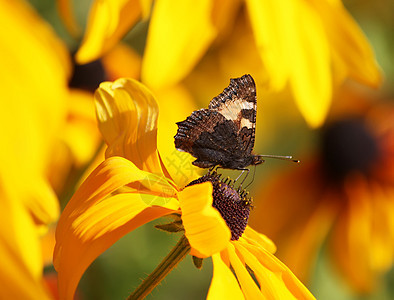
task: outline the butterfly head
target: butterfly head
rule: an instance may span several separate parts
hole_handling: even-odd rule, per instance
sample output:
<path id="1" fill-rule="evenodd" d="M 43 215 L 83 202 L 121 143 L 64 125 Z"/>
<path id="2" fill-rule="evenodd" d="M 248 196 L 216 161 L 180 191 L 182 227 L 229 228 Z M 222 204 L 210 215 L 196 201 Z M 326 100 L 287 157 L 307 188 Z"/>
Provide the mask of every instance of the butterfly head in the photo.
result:
<path id="1" fill-rule="evenodd" d="M 265 161 L 261 155 L 253 155 L 252 158 L 252 165 L 258 165 L 265 162 Z"/>

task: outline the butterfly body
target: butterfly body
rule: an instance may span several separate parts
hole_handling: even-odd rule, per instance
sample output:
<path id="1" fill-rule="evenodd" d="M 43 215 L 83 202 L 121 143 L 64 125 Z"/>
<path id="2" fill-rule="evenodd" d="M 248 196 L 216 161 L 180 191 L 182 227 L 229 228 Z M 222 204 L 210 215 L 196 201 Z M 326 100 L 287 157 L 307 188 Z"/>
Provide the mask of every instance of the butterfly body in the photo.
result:
<path id="1" fill-rule="evenodd" d="M 208 168 L 218 165 L 223 168 L 232 169 L 243 169 L 248 166 L 260 164 L 264 161 L 261 156 L 252 154 L 255 137 L 256 107 L 256 90 L 253 78 L 249 74 L 244 76 L 230 80 L 230 85 L 219 95 L 211 100 L 208 109 L 201 109 L 193 112 L 186 120 L 177 123 L 178 129 L 175 139 L 175 145 L 178 150 L 188 152 L 196 158 L 193 164 L 202 168 Z"/>

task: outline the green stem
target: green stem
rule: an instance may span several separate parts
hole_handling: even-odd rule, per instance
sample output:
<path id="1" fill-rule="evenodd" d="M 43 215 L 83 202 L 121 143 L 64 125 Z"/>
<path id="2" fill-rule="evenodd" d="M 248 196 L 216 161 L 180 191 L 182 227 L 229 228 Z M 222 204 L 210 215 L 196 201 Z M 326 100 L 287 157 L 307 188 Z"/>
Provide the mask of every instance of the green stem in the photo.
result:
<path id="1" fill-rule="evenodd" d="M 134 291 L 134 292 L 129 295 L 128 300 L 133 300 L 144 299 L 176 266 L 189 252 L 191 248 L 187 238 L 183 235 L 176 245 L 160 264 L 156 268 Z"/>

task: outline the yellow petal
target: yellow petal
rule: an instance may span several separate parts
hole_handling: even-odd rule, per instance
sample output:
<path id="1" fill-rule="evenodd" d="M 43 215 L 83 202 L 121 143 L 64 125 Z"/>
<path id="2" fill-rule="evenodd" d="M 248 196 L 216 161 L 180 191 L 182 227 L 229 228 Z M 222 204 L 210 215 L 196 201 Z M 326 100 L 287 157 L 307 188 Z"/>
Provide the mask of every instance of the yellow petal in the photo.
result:
<path id="1" fill-rule="evenodd" d="M 76 20 L 74 15 L 72 1 L 68 0 L 57 0 L 57 6 L 59 14 L 62 20 L 68 31 L 73 37 L 78 38 L 80 38 L 79 37 L 81 33 L 81 28 Z"/>
<path id="2" fill-rule="evenodd" d="M 108 146 L 106 153 L 106 157 L 113 156 L 122 156 L 133 162 L 139 169 L 162 175 L 162 169 L 157 151 L 157 128 L 158 106 L 156 100 L 148 89 L 140 83 L 131 79 L 120 79 L 113 82 L 105 82 L 100 85 L 95 94 L 97 117 L 99 121 L 99 128 Z"/>
<path id="3" fill-rule="evenodd" d="M 83 64 L 90 62 L 97 59 L 112 48 L 132 27 L 139 19 L 141 15 L 141 8 L 140 1 L 136 0 L 96 0 L 92 5 L 87 24 L 87 29 L 80 48 L 76 54 L 76 59 L 78 63 Z"/>
<path id="4" fill-rule="evenodd" d="M 175 123 L 186 119 L 192 111 L 196 109 L 195 104 L 189 92 L 180 85 L 176 85 L 169 88 L 160 90 L 156 92 L 160 111 L 158 122 L 158 148 L 162 159 L 169 173 L 178 186 L 184 187 L 191 181 L 197 178 L 201 170 L 191 164 L 196 159 L 188 153 L 176 150 L 174 144 L 174 136 L 176 135 L 178 126 Z M 182 102 L 182 106 L 178 104 Z"/>
<path id="5" fill-rule="evenodd" d="M 292 20 L 292 15 L 294 8 L 291 1 L 283 1 L 267 0 L 263 1 L 257 0 L 247 0 L 246 3 L 258 51 L 265 68 L 270 76 L 270 83 L 273 89 L 279 90 L 283 88 L 289 76 L 289 66 L 291 66 L 291 62 L 287 61 L 288 57 L 286 52 L 290 46 L 287 39 L 289 38 L 288 25 Z"/>
<path id="6" fill-rule="evenodd" d="M 274 294 L 278 293 L 275 297 L 269 296 L 267 298 L 278 299 L 315 299 L 311 293 L 308 290 L 286 266 L 278 259 L 273 255 L 264 249 L 258 248 L 252 245 L 241 242 L 233 243 L 240 255 L 245 261 L 245 263 L 251 267 L 255 272 L 255 274 L 259 281 L 261 286 L 262 293 L 270 293 Z M 270 285 L 270 290 L 264 290 L 265 284 Z"/>
<path id="7" fill-rule="evenodd" d="M 273 254 L 276 252 L 276 247 L 274 243 L 266 236 L 254 230 L 249 226 L 247 226 L 242 236 L 243 239 L 252 244 L 255 244 L 261 247 L 262 247 L 268 251 Z"/>
<path id="8" fill-rule="evenodd" d="M 19 193 L 18 201 L 24 201 L 40 223 L 51 221 L 57 218 L 58 213 L 57 200 L 46 179 L 46 174 L 54 144 L 65 119 L 66 110 L 67 82 L 70 66 L 67 49 L 63 43 L 56 36 L 48 24 L 43 21 L 25 1 L 1 1 L 0 20 L 0 26 L 9 29 L 0 31 L 0 80 L 2 90 L 0 120 L 1 149 L 0 162 L 0 176 L 8 177 L 7 184 L 11 184 L 13 189 Z M 5 184 L 2 177 L 1 186 Z"/>
<path id="9" fill-rule="evenodd" d="M 229 229 L 218 211 L 212 207 L 212 184 L 208 182 L 190 186 L 177 194 L 182 212 L 182 218 L 186 236 L 192 248 L 196 249 L 203 257 L 208 257 L 226 248 L 230 240 L 231 234 Z"/>
<path id="10" fill-rule="evenodd" d="M 83 273 L 91 262 L 123 236 L 138 227 L 152 220 L 175 211 L 159 206 L 151 207 L 144 202 L 139 193 L 126 193 L 116 195 L 101 201 L 84 212 L 78 217 L 70 216 L 73 221 L 70 228 L 61 236 L 57 238 L 57 242 L 54 257 L 55 266 L 58 272 L 59 288 L 60 297 L 66 299 L 72 299 L 78 283 Z"/>
<path id="11" fill-rule="evenodd" d="M 265 299 L 262 293 L 248 272 L 244 264 L 237 255 L 234 247 L 232 243 L 228 246 L 228 252 L 231 265 L 233 268 L 246 299 Z M 265 288 L 265 286 L 262 287 Z"/>
<path id="12" fill-rule="evenodd" d="M 176 190 L 169 184 L 165 178 L 146 172 L 140 170 L 131 162 L 121 157 L 112 157 L 107 159 L 94 170 L 75 193 L 68 203 L 63 212 L 58 223 L 56 235 L 57 239 L 63 235 L 71 226 L 73 219 L 84 213 L 88 209 L 107 196 L 116 190 L 126 185 L 134 182 L 138 182 L 145 186 L 146 192 L 160 197 L 165 195 L 168 199 L 168 203 L 171 203 L 171 196 L 175 194 Z M 150 202 L 151 205 L 155 205 L 155 202 Z"/>
<path id="13" fill-rule="evenodd" d="M 319 11 L 322 19 L 324 21 L 327 34 L 330 40 L 331 46 L 334 53 L 345 67 L 349 76 L 362 83 L 374 87 L 378 87 L 382 82 L 382 76 L 381 71 L 377 63 L 372 49 L 367 39 L 355 21 L 339 0 L 337 3 L 332 4 L 327 1 L 314 1 L 314 4 Z"/>
<path id="14" fill-rule="evenodd" d="M 76 89 L 70 91 L 70 96 L 68 100 L 68 121 L 64 129 L 62 139 L 71 152 L 72 157 L 72 161 L 77 167 L 82 166 L 89 162 L 97 150 L 98 145 L 101 141 L 101 136 L 97 127 L 97 123 L 94 108 L 93 96 L 92 93 Z"/>
<path id="15" fill-rule="evenodd" d="M 114 80 L 123 77 L 136 79 L 140 78 L 141 62 L 141 58 L 139 54 L 131 47 L 124 43 L 120 42 L 106 54 L 102 58 L 102 62 L 109 79 Z"/>
<path id="16" fill-rule="evenodd" d="M 217 34 L 216 30 L 212 23 L 211 17 L 212 9 L 212 1 L 208 0 L 197 1 L 187 0 L 178 2 L 175 6 L 171 0 L 160 0 L 155 2 L 152 14 L 143 61 L 142 70 L 142 80 L 149 86 L 155 88 L 159 88 L 177 83 L 188 74 L 203 55 Z"/>
<path id="17" fill-rule="evenodd" d="M 234 275 L 231 270 L 223 261 L 219 253 L 212 255 L 213 267 L 213 275 L 207 298 L 208 300 L 225 299 L 244 299 L 244 296 Z"/>
<path id="18" fill-rule="evenodd" d="M 301 1 L 297 7 L 296 14 L 298 19 L 294 22 L 292 38 L 290 41 L 291 47 L 291 54 L 292 60 L 290 74 L 290 83 L 299 109 L 310 126 L 317 127 L 322 124 L 328 112 L 330 106 L 332 93 L 331 60 L 326 33 L 319 15 L 309 4 Z"/>
<path id="19" fill-rule="evenodd" d="M 37 228 L 30 214 L 16 196 L 15 191 L 7 191 L 3 185 L 0 189 L 0 218 L 2 222 L 2 226 L 0 226 L 0 283 L 1 281 L 0 295 L 0 299 L 50 299 L 49 295 L 47 294 L 42 280 L 43 264 Z"/>

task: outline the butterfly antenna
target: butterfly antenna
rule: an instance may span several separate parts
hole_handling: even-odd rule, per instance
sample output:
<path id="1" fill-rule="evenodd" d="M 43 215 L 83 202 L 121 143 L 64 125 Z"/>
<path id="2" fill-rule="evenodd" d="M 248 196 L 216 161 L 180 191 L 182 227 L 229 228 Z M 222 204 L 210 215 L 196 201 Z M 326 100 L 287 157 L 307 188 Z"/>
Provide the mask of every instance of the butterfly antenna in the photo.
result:
<path id="1" fill-rule="evenodd" d="M 281 160 L 289 161 L 297 163 L 300 163 L 300 161 L 296 159 L 295 160 L 292 156 L 288 156 L 272 155 L 259 155 L 259 157 L 268 158 L 280 159 Z"/>

